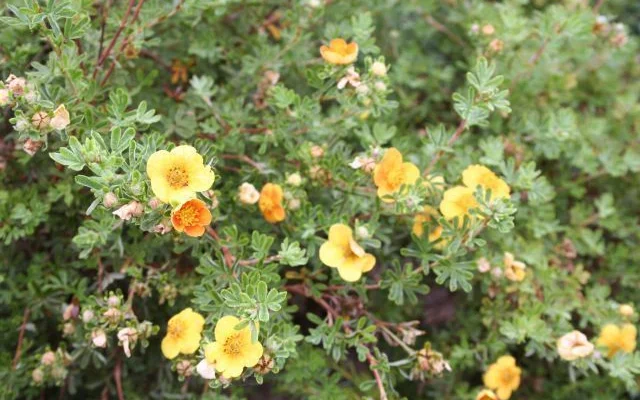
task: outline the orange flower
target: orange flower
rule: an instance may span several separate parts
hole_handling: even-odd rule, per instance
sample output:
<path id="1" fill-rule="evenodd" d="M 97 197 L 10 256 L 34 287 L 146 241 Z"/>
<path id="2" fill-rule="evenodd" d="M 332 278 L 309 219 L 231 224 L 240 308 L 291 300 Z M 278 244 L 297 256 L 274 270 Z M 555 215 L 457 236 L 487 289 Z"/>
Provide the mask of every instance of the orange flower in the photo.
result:
<path id="1" fill-rule="evenodd" d="M 354 42 L 347 44 L 343 38 L 331 39 L 329 46 L 323 45 L 320 48 L 320 52 L 323 59 L 329 63 L 333 64 L 344 65 L 351 64 L 357 59 L 358 53 L 358 45 Z"/>
<path id="2" fill-rule="evenodd" d="M 374 169 L 374 182 L 378 189 L 377 194 L 384 202 L 392 202 L 394 200 L 382 198 L 385 196 L 397 192 L 402 185 L 413 185 L 419 177 L 420 173 L 418 169 L 414 164 L 407 162 L 403 162 L 403 156 L 396 148 L 389 148 L 386 152 L 382 160 L 378 163 Z"/>
<path id="3" fill-rule="evenodd" d="M 205 203 L 198 199 L 190 199 L 176 207 L 172 212 L 171 217 L 171 221 L 174 228 L 179 232 L 184 232 L 188 235 L 194 237 L 198 237 L 203 235 L 205 231 L 205 227 L 211 223 L 212 218 L 211 213 Z"/>
<path id="4" fill-rule="evenodd" d="M 283 196 L 283 189 L 277 184 L 268 183 L 263 186 L 260 194 L 259 207 L 266 221 L 270 223 L 277 223 L 283 221 L 286 216 L 285 210 L 282 204 Z"/>

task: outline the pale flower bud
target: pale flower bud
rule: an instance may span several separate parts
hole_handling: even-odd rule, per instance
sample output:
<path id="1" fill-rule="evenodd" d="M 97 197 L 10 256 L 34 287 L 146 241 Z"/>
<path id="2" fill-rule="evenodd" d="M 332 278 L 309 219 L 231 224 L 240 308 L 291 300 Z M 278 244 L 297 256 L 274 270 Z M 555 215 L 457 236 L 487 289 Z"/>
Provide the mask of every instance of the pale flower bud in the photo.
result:
<path id="1" fill-rule="evenodd" d="M 52 351 L 48 351 L 44 353 L 41 358 L 41 364 L 46 365 L 51 365 L 55 362 L 56 356 L 54 352 Z"/>
<path id="2" fill-rule="evenodd" d="M 94 312 L 91 310 L 84 310 L 82 314 L 82 321 L 85 323 L 87 323 L 91 321 L 94 317 Z"/>
<path id="3" fill-rule="evenodd" d="M 594 350 L 594 345 L 588 341 L 587 337 L 582 333 L 576 330 L 573 331 L 562 336 L 557 342 L 557 350 L 561 358 L 568 361 L 572 361 L 577 359 L 586 357 L 592 354 Z"/>
<path id="4" fill-rule="evenodd" d="M 43 131 L 48 129 L 49 128 L 49 124 L 51 120 L 47 112 L 43 111 L 39 111 L 32 116 L 31 121 L 33 127 L 40 131 Z"/>
<path id="5" fill-rule="evenodd" d="M 387 68 L 385 64 L 379 61 L 377 61 L 373 63 L 371 67 L 371 71 L 374 75 L 382 77 L 382 76 L 386 76 L 387 72 Z"/>
<path id="6" fill-rule="evenodd" d="M 368 94 L 370 91 L 369 86 L 365 85 L 367 84 L 362 84 L 356 88 L 356 92 L 359 94 L 364 95 Z"/>
<path id="7" fill-rule="evenodd" d="M 275 366 L 275 362 L 272 356 L 266 353 L 264 353 L 261 357 L 258 362 L 253 368 L 255 372 L 261 375 L 264 375 L 270 372 Z"/>
<path id="8" fill-rule="evenodd" d="M 321 157 L 324 155 L 324 149 L 321 147 L 317 145 L 315 145 L 311 147 L 311 153 L 312 157 L 316 158 L 320 158 Z"/>
<path id="9" fill-rule="evenodd" d="M 502 40 L 498 39 L 494 39 L 490 42 L 489 47 L 493 52 L 497 53 L 501 52 L 504 48 L 504 43 Z"/>
<path id="10" fill-rule="evenodd" d="M 76 318 L 79 312 L 79 308 L 78 306 L 73 304 L 68 304 L 65 308 L 63 312 L 63 320 L 67 320 L 71 319 Z"/>
<path id="11" fill-rule="evenodd" d="M 154 210 L 158 208 L 158 207 L 162 205 L 162 202 L 158 199 L 154 197 L 149 200 L 148 204 L 152 210 Z"/>
<path id="12" fill-rule="evenodd" d="M 4 89 L 0 89 L 0 107 L 5 106 L 8 104 L 9 104 L 9 91 L 10 90 L 2 88 Z"/>
<path id="13" fill-rule="evenodd" d="M 92 341 L 93 345 L 97 347 L 102 348 L 106 347 L 106 344 L 107 340 L 105 332 L 102 330 L 96 330 L 91 333 Z"/>
<path id="14" fill-rule="evenodd" d="M 624 317 L 631 317 L 634 313 L 634 309 L 632 305 L 628 304 L 623 304 L 619 306 L 619 313 Z"/>
<path id="15" fill-rule="evenodd" d="M 196 369 L 197 373 L 203 378 L 208 380 L 215 379 L 216 374 L 215 364 L 211 364 L 207 362 L 206 358 L 202 360 L 197 364 Z"/>
<path id="16" fill-rule="evenodd" d="M 246 182 L 239 186 L 238 199 L 244 204 L 253 204 L 257 203 L 260 197 L 260 194 L 255 187 L 256 186 Z"/>
<path id="17" fill-rule="evenodd" d="M 370 237 L 370 233 L 366 227 L 364 226 L 359 226 L 356 231 L 356 233 L 359 238 L 366 239 Z"/>
<path id="18" fill-rule="evenodd" d="M 287 179 L 287 183 L 291 185 L 296 187 L 301 185 L 302 181 L 302 178 L 300 174 L 298 173 L 292 173 L 294 174 L 289 175 Z"/>
<path id="19" fill-rule="evenodd" d="M 104 195 L 103 202 L 104 207 L 109 208 L 110 208 L 117 204 L 118 200 L 117 196 L 113 193 L 111 191 Z"/>
<path id="20" fill-rule="evenodd" d="M 123 314 L 117 309 L 115 308 L 108 308 L 103 314 L 103 315 L 109 322 L 113 324 L 118 322 Z"/>
<path id="21" fill-rule="evenodd" d="M 24 94 L 24 99 L 30 104 L 31 104 L 37 101 L 39 96 L 37 91 L 32 87 L 30 87 L 28 91 Z"/>
<path id="22" fill-rule="evenodd" d="M 19 132 L 21 132 L 26 131 L 29 127 L 30 123 L 26 120 L 21 118 L 22 119 L 18 119 L 14 127 L 15 130 Z"/>
<path id="23" fill-rule="evenodd" d="M 287 203 L 287 208 L 290 210 L 294 211 L 299 209 L 301 205 L 301 203 L 299 199 L 295 198 L 291 198 Z"/>
<path id="24" fill-rule="evenodd" d="M 491 268 L 491 266 L 489 262 L 486 258 L 483 257 L 477 260 L 477 262 L 478 272 L 484 273 L 488 272 Z"/>
<path id="25" fill-rule="evenodd" d="M 31 156 L 35 155 L 42 146 L 44 142 L 36 140 L 33 140 L 29 138 L 23 144 L 23 151 L 29 155 Z"/>
<path id="26" fill-rule="evenodd" d="M 58 106 L 54 111 L 54 115 L 49 124 L 51 128 L 58 130 L 62 130 L 68 126 L 70 122 L 70 116 L 64 104 Z"/>
<path id="27" fill-rule="evenodd" d="M 117 210 L 112 213 L 120 218 L 120 219 L 128 221 L 133 217 L 138 217 L 143 214 L 144 208 L 141 203 L 135 201 L 131 201 L 131 202 L 121 207 Z"/>
<path id="28" fill-rule="evenodd" d="M 386 90 L 387 88 L 386 84 L 385 83 L 381 81 L 376 81 L 378 82 L 375 82 L 374 86 L 376 90 L 382 92 Z"/>
<path id="29" fill-rule="evenodd" d="M 15 77 L 14 75 L 10 75 L 7 80 L 8 88 L 13 94 L 15 96 L 20 96 L 25 93 L 24 92 L 26 86 L 26 82 L 25 78 L 19 77 Z"/>
<path id="30" fill-rule="evenodd" d="M 75 326 L 70 322 L 63 324 L 63 335 L 66 336 L 72 335 L 75 331 Z"/>
<path id="31" fill-rule="evenodd" d="M 171 223 L 168 221 L 164 221 L 159 224 L 158 224 L 153 228 L 153 232 L 163 235 L 171 231 L 172 229 Z"/>
<path id="32" fill-rule="evenodd" d="M 44 374 L 41 368 L 37 368 L 32 371 L 32 380 L 36 385 L 41 384 L 44 378 Z"/>
<path id="33" fill-rule="evenodd" d="M 495 33 L 495 29 L 492 24 L 487 24 L 482 27 L 482 33 L 487 36 L 493 35 Z"/>
<path id="34" fill-rule="evenodd" d="M 120 298 L 114 294 L 107 299 L 107 302 L 108 306 L 112 307 L 116 307 L 120 305 Z"/>
<path id="35" fill-rule="evenodd" d="M 130 345 L 134 345 L 138 338 L 138 333 L 136 329 L 131 327 L 121 329 L 117 334 L 118 341 L 122 346 L 126 356 L 130 358 L 131 354 Z"/>

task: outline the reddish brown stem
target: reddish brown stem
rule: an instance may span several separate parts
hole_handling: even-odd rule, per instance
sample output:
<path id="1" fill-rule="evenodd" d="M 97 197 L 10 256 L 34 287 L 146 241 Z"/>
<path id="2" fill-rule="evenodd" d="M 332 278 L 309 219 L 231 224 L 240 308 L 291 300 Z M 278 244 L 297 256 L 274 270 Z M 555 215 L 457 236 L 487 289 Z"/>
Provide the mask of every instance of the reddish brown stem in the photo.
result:
<path id="1" fill-rule="evenodd" d="M 253 160 L 249 157 L 245 155 L 225 154 L 223 154 L 222 157 L 223 159 L 232 160 L 237 160 L 242 161 L 250 165 L 260 171 L 262 171 L 263 167 L 257 162 Z"/>
<path id="2" fill-rule="evenodd" d="M 118 400 L 124 400 L 124 396 L 123 392 L 121 376 L 122 360 L 119 354 L 116 358 L 116 362 L 114 367 L 113 374 L 114 380 L 116 384 L 116 388 L 117 392 Z"/>
<path id="3" fill-rule="evenodd" d="M 221 240 L 216 230 L 210 226 L 209 225 L 206 229 L 207 233 L 215 240 L 220 244 L 222 252 L 223 252 L 225 263 L 228 268 L 233 268 L 234 258 L 229 249 L 225 246 L 221 244 Z"/>
<path id="4" fill-rule="evenodd" d="M 20 328 L 18 340 L 15 353 L 12 364 L 12 369 L 15 370 L 21 357 L 22 349 L 23 342 L 26 328 L 29 318 L 31 311 L 27 306 L 24 310 L 22 323 Z"/>
<path id="5" fill-rule="evenodd" d="M 97 276 L 98 293 L 102 293 L 103 289 L 103 285 L 104 269 L 104 265 L 101 260 L 99 256 L 97 260 L 98 266 L 98 278 Z"/>
<path id="6" fill-rule="evenodd" d="M 127 24 L 128 19 L 134 4 L 136 0 L 130 0 L 128 4 L 127 9 L 114 36 L 107 47 L 102 53 L 99 58 L 93 73 L 93 78 L 95 79 L 100 68 L 104 63 L 106 59 L 110 54 L 114 47 L 117 41 Z"/>

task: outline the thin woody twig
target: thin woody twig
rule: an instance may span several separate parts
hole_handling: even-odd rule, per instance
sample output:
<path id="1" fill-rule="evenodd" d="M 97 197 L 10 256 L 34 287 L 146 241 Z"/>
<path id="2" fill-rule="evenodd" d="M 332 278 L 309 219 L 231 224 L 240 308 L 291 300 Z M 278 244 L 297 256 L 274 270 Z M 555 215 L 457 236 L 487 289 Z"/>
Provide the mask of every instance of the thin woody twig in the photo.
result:
<path id="1" fill-rule="evenodd" d="M 93 73 L 93 78 L 95 79 L 100 68 L 113 49 L 119 37 L 126 26 L 130 14 L 134 4 L 136 0 L 130 0 L 128 4 L 127 8 L 118 28 L 112 39 L 107 47 L 100 55 L 97 63 Z"/>
<path id="2" fill-rule="evenodd" d="M 21 357 L 22 347 L 26 328 L 29 318 L 31 311 L 27 306 L 24 310 L 22 323 L 20 329 L 15 353 L 12 364 L 12 369 L 15 370 Z"/>

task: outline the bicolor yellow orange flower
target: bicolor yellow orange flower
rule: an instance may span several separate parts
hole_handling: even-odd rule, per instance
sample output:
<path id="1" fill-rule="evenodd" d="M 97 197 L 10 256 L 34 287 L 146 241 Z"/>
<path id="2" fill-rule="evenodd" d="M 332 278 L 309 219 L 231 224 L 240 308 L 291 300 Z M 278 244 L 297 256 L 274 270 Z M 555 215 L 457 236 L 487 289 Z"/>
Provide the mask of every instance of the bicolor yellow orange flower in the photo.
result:
<path id="1" fill-rule="evenodd" d="M 485 190 L 491 190 L 491 199 L 502 198 L 508 198 L 510 194 L 510 188 L 505 181 L 501 179 L 487 167 L 480 165 L 471 165 L 463 171 L 462 176 L 463 184 L 470 189 L 475 190 L 477 186 L 481 186 Z"/>
<path id="2" fill-rule="evenodd" d="M 377 194 L 384 202 L 393 202 L 393 200 L 383 197 L 399 191 L 402 185 L 413 185 L 419 177 L 420 173 L 417 167 L 413 164 L 409 162 L 403 162 L 403 156 L 396 148 L 389 148 L 380 162 L 375 166 L 373 174 L 374 182 L 378 189 Z"/>
<path id="3" fill-rule="evenodd" d="M 354 282 L 360 279 L 363 273 L 369 271 L 374 267 L 376 260 L 374 256 L 368 253 L 354 240 L 351 228 L 343 224 L 333 224 L 329 231 L 328 240 L 320 246 L 319 254 L 320 260 L 326 265 L 332 268 L 337 268 L 341 278 L 349 282 Z"/>
<path id="4" fill-rule="evenodd" d="M 323 59 L 329 63 L 340 65 L 345 65 L 353 63 L 357 59 L 358 53 L 358 46 L 356 42 L 348 43 L 343 38 L 331 39 L 329 46 L 323 45 L 320 48 L 320 52 Z"/>
<path id="5" fill-rule="evenodd" d="M 514 255 L 509 252 L 505 252 L 503 261 L 505 269 L 505 275 L 509 280 L 517 282 L 521 282 L 525 278 L 526 274 L 526 265 L 520 261 L 516 261 Z"/>
<path id="6" fill-rule="evenodd" d="M 476 400 L 497 400 L 498 398 L 496 394 L 493 391 L 485 389 L 477 393 Z"/>
<path id="7" fill-rule="evenodd" d="M 473 190 L 464 186 L 456 186 L 445 191 L 439 207 L 442 214 L 448 221 L 456 217 L 462 218 L 465 216 L 469 215 L 470 210 L 479 206 L 473 194 Z"/>
<path id="8" fill-rule="evenodd" d="M 516 366 L 516 360 L 511 356 L 501 356 L 494 364 L 490 365 L 483 377 L 484 385 L 490 389 L 494 390 L 500 400 L 506 400 L 510 398 L 513 391 L 517 390 L 520 384 L 521 378 L 521 369 Z"/>
<path id="9" fill-rule="evenodd" d="M 170 153 L 164 150 L 158 151 L 151 155 L 147 162 L 147 173 L 151 182 L 152 191 L 159 200 L 165 203 L 181 203 L 193 197 L 196 192 L 202 192 L 210 189 L 214 182 L 215 176 L 210 166 L 204 165 L 202 156 L 198 154 L 195 148 L 187 145 L 176 146 Z"/>
<path id="10" fill-rule="evenodd" d="M 196 237 L 202 236 L 205 231 L 205 227 L 211 223 L 212 217 L 210 210 L 204 202 L 198 199 L 190 199 L 176 207 L 171 214 L 171 221 L 174 228 L 179 232 L 183 232 L 189 236 Z"/>
<path id="11" fill-rule="evenodd" d="M 433 225 L 428 234 L 428 238 L 429 242 L 433 242 L 437 240 L 441 237 L 443 229 L 441 225 L 434 221 L 440 216 L 437 210 L 430 206 L 424 206 L 423 211 L 415 215 L 412 230 L 413 234 L 419 237 L 422 237 L 424 233 L 424 225 L 429 224 Z M 436 248 L 441 248 L 444 244 L 443 240 L 436 245 Z"/>
<path id="12" fill-rule="evenodd" d="M 169 359 L 173 359 L 179 354 L 192 354 L 198 349 L 205 320 L 199 313 L 195 312 L 190 308 L 186 308 L 178 314 L 172 317 L 168 322 L 167 334 L 163 339 L 161 345 L 161 349 L 164 356 Z"/>
<path id="13" fill-rule="evenodd" d="M 263 186 L 260 195 L 258 205 L 266 221 L 270 223 L 277 223 L 283 221 L 286 217 L 286 213 L 282 203 L 284 197 L 282 187 L 276 184 L 268 183 Z"/>
<path id="14" fill-rule="evenodd" d="M 636 347 L 637 330 L 635 326 L 627 323 L 620 326 L 613 324 L 608 324 L 603 327 L 597 342 L 598 346 L 606 347 L 608 351 L 607 356 L 610 358 L 620 351 L 627 353 L 633 352 Z"/>
<path id="15" fill-rule="evenodd" d="M 214 331 L 215 341 L 204 346 L 205 358 L 208 364 L 215 365 L 215 369 L 222 374 L 223 377 L 228 379 L 237 377 L 241 375 L 245 367 L 252 367 L 257 364 L 263 354 L 263 346 L 258 342 L 252 342 L 251 337 L 251 331 L 248 325 L 241 329 L 234 328 L 242 322 L 234 316 L 224 316 L 217 323 Z"/>
<path id="16" fill-rule="evenodd" d="M 588 341 L 587 337 L 580 331 L 575 330 L 562 336 L 557 342 L 557 351 L 561 358 L 568 361 L 572 361 L 577 359 L 586 357 L 592 354 L 594 349 L 594 345 Z"/>

